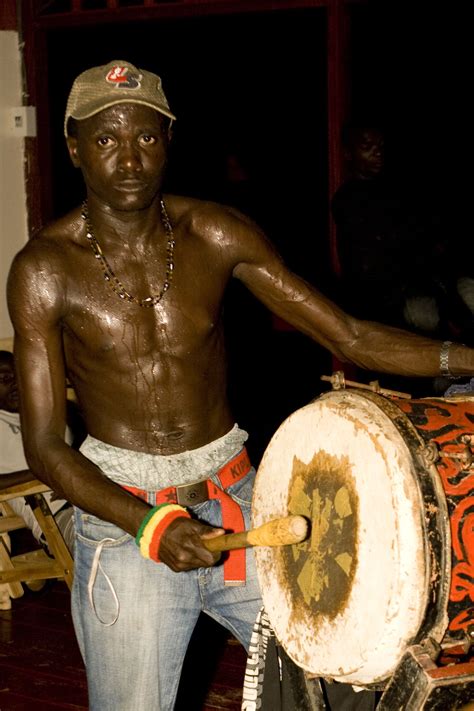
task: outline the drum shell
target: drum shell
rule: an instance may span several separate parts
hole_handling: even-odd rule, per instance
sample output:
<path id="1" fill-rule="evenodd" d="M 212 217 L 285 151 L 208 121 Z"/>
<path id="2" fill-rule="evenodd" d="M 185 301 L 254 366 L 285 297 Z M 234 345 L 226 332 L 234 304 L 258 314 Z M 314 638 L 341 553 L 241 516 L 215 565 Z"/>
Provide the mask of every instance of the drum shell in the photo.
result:
<path id="1" fill-rule="evenodd" d="M 463 639 L 466 633 L 474 624 L 474 433 L 474 396 L 461 395 L 448 398 L 436 398 L 416 400 L 397 401 L 397 405 L 407 416 L 426 446 L 421 453 L 422 462 L 426 468 L 434 467 L 441 483 L 449 517 L 451 570 L 447 605 L 448 625 L 447 632 L 451 639 Z M 431 462 L 433 452 L 437 460 Z M 440 559 L 441 550 L 435 558 Z"/>

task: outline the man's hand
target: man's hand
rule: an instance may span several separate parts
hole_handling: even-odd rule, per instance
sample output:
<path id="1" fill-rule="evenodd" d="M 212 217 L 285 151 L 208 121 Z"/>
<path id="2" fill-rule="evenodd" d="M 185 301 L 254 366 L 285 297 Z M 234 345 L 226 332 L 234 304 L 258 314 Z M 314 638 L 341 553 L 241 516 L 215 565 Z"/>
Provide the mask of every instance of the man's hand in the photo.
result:
<path id="1" fill-rule="evenodd" d="M 202 544 L 201 538 L 212 538 L 224 534 L 224 529 L 211 527 L 189 518 L 180 517 L 171 522 L 163 534 L 159 548 L 159 559 L 175 572 L 180 572 L 201 567 L 209 567 L 215 564 L 220 558 L 220 552 L 209 552 Z"/>

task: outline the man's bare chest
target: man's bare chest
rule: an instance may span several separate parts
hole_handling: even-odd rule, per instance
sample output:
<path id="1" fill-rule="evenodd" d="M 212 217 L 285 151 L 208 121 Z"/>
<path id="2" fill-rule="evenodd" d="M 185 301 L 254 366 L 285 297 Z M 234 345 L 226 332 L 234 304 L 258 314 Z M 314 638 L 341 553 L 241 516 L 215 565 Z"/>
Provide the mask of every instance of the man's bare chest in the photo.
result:
<path id="1" fill-rule="evenodd" d="M 66 340 L 84 348 L 90 354 L 123 353 L 132 352 L 136 355 L 145 355 L 153 352 L 168 353 L 176 357 L 186 354 L 190 355 L 203 349 L 220 327 L 222 293 L 213 289 L 209 290 L 198 281 L 186 284 L 177 278 L 157 305 L 146 307 L 124 300 L 102 279 L 90 278 L 82 289 L 74 288 L 69 291 L 66 313 L 63 318 L 63 329 Z"/>
<path id="2" fill-rule="evenodd" d="M 174 252 L 172 274 L 155 260 L 134 259 L 128 262 L 124 258 L 109 263 L 113 269 L 115 281 L 89 250 L 80 249 L 75 260 L 70 260 L 67 272 L 67 295 L 62 325 L 67 338 L 72 339 L 92 353 L 132 348 L 144 353 L 156 350 L 178 354 L 200 349 L 219 327 L 224 294 L 231 274 L 212 250 L 202 245 L 200 249 L 185 235 L 179 234 Z M 154 297 L 157 302 L 150 306 L 147 299 Z M 165 280 L 169 280 L 169 287 L 163 291 Z"/>

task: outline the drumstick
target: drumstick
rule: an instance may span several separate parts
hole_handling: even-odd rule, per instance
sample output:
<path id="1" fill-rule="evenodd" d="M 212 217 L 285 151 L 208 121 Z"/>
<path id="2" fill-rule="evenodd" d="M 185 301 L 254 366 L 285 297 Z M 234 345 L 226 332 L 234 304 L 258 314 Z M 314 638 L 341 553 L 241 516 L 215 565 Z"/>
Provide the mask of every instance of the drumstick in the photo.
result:
<path id="1" fill-rule="evenodd" d="M 270 521 L 256 528 L 237 533 L 226 534 L 208 539 L 202 539 L 203 544 L 209 551 L 223 551 L 254 546 L 278 546 L 298 543 L 304 540 L 308 534 L 308 522 L 303 516 L 295 515 L 279 518 Z"/>

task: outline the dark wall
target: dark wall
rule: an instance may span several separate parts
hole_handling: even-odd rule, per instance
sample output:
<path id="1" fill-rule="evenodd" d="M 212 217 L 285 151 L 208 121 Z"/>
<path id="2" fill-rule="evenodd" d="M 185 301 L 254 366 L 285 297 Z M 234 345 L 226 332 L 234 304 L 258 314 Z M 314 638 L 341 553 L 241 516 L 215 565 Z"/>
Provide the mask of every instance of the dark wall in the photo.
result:
<path id="1" fill-rule="evenodd" d="M 353 42 L 351 52 L 353 112 L 378 117 L 388 130 L 389 154 L 393 169 L 405 180 L 427 195 L 435 210 L 440 201 L 449 203 L 451 222 L 457 217 L 464 173 L 471 149 L 467 140 L 471 111 L 470 91 L 472 57 L 470 31 L 469 4 L 460 2 L 429 2 L 425 0 L 372 0 L 366 4 L 352 7 Z"/>

